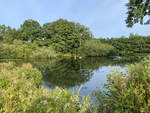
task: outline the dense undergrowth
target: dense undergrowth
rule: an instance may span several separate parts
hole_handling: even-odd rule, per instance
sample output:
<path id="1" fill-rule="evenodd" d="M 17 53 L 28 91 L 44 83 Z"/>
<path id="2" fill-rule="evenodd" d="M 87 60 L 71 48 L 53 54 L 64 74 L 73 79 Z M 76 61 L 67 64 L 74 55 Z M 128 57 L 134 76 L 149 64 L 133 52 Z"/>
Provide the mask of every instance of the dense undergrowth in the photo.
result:
<path id="1" fill-rule="evenodd" d="M 98 103 L 95 109 L 97 109 L 97 112 L 102 113 L 149 113 L 150 109 L 150 60 L 146 60 L 136 65 L 131 65 L 127 67 L 127 75 L 123 73 L 116 70 L 117 71 L 112 72 L 112 74 L 108 75 L 107 80 L 107 84 L 104 85 L 104 88 L 106 88 L 106 91 L 102 91 L 98 90 L 93 92 L 93 93 L 96 98 L 97 103 Z"/>
<path id="2" fill-rule="evenodd" d="M 0 66 L 0 113 L 20 113 L 18 112 L 25 113 L 71 113 L 69 112 L 76 113 L 85 113 L 90 107 L 91 102 L 89 98 L 87 97 L 82 97 L 82 99 L 79 98 L 78 93 L 74 94 L 64 89 L 56 88 L 53 90 L 49 91 L 45 89 L 41 88 L 40 84 L 42 75 L 41 74 L 36 68 L 33 68 L 31 64 L 24 64 L 20 67 L 16 67 L 15 64 L 11 63 L 1 63 Z"/>

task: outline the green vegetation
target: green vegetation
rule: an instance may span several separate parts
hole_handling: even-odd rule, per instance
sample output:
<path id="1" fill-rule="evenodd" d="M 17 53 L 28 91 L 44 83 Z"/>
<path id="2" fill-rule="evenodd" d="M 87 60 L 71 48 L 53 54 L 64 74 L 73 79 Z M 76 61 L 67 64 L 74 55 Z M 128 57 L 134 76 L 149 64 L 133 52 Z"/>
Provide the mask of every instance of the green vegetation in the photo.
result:
<path id="1" fill-rule="evenodd" d="M 37 59 L 46 58 L 55 58 L 57 55 L 53 49 L 51 48 L 53 47 L 44 47 L 44 46 L 40 48 L 37 44 L 27 42 L 19 41 L 16 40 L 11 44 L 4 43 L 0 44 L 0 58 L 9 59 L 27 59 L 32 58 L 36 59 L 39 58 Z"/>
<path id="2" fill-rule="evenodd" d="M 100 56 L 109 56 L 113 49 L 112 45 L 104 44 L 102 43 L 95 39 L 94 39 L 92 34 L 88 28 L 78 23 L 70 22 L 66 20 L 62 19 L 60 19 L 56 21 L 47 23 L 42 26 L 36 21 L 34 20 L 28 19 L 30 20 L 25 20 L 23 24 L 21 25 L 19 29 L 13 29 L 9 26 L 1 25 L 0 28 L 0 38 L 1 42 L 0 45 L 0 49 L 1 53 L 0 54 L 0 58 L 6 58 L 15 59 L 19 58 L 23 59 L 36 58 L 56 58 L 56 56 L 62 56 L 66 57 L 77 56 L 93 56 L 91 57 Z M 90 52 L 87 51 L 89 48 Z"/>
<path id="3" fill-rule="evenodd" d="M 130 34 L 129 38 L 125 37 L 116 38 L 106 39 L 100 39 L 103 43 L 107 43 L 113 46 L 114 47 L 114 51 L 115 55 L 122 56 L 137 56 L 146 55 L 150 53 L 150 36 L 140 36 L 136 34 L 134 35 L 135 34 Z"/>
<path id="4" fill-rule="evenodd" d="M 94 92 L 94 94 L 98 103 L 97 108 L 97 112 L 112 113 L 148 113 L 150 110 L 150 76 L 149 78 L 150 72 L 150 60 L 146 60 L 136 65 L 134 65 L 128 66 L 127 69 L 128 74 L 127 75 L 121 72 L 117 71 L 112 72 L 112 74 L 108 75 L 107 79 L 108 77 L 107 83 L 104 87 L 107 89 L 103 92 L 99 90 Z"/>
<path id="5" fill-rule="evenodd" d="M 90 40 L 85 42 L 79 49 L 80 56 L 95 57 L 107 56 L 112 55 L 113 51 L 114 47 L 113 49 L 113 46 L 110 45 L 105 43 L 100 42 L 100 40 L 93 39 L 95 40 Z"/>
<path id="6" fill-rule="evenodd" d="M 71 113 L 69 112 L 78 113 L 86 113 L 87 109 L 91 113 L 100 113 L 98 112 L 109 113 L 123 112 L 130 113 L 140 113 L 138 112 L 146 113 L 150 110 L 149 107 L 150 93 L 149 76 L 150 60 L 145 60 L 139 64 L 128 66 L 127 69 L 128 75 L 118 71 L 113 71 L 112 74 L 108 75 L 108 81 L 105 85 L 106 90 L 102 91 L 95 91 L 94 94 L 96 98 L 97 105 L 91 106 L 92 102 L 89 97 L 85 97 L 79 98 L 79 93 L 75 94 L 70 92 L 65 89 L 58 88 L 58 87 L 52 90 L 46 90 L 41 87 L 41 79 L 42 75 L 40 71 L 35 68 L 34 69 L 30 63 L 16 66 L 16 63 L 0 63 L 0 112 L 9 113 L 17 112 L 26 113 L 40 112 L 63 113 Z M 59 66 L 54 67 L 50 66 L 42 67 L 39 63 L 33 65 L 39 65 L 41 69 L 45 74 L 49 75 L 49 72 L 53 77 L 53 73 L 57 73 L 59 69 L 61 70 L 59 74 L 56 78 L 57 80 L 52 79 L 50 85 L 55 85 L 57 81 L 60 87 L 66 86 L 71 84 L 66 80 L 71 79 L 75 81 L 75 76 L 79 74 L 75 74 L 70 77 L 69 72 L 72 72 L 73 70 L 70 66 L 74 65 L 73 68 L 78 71 L 81 76 L 77 76 L 78 82 L 84 82 L 83 78 L 85 77 L 85 81 L 89 79 L 92 75 L 92 70 L 92 68 L 97 69 L 97 67 L 102 66 L 101 62 L 106 59 L 99 59 L 99 61 L 89 58 L 90 65 L 86 65 L 84 64 L 88 63 L 82 59 L 76 61 L 78 62 L 69 61 L 72 64 L 69 64 L 67 59 L 63 60 L 58 63 L 52 62 Z M 80 62 L 84 62 L 81 67 L 87 69 L 91 69 L 89 72 L 86 70 L 82 71 L 80 70 Z M 62 80 L 65 77 L 65 84 L 58 80 Z M 68 74 L 61 74 L 68 70 Z M 109 62 L 104 65 L 107 65 L 112 62 Z M 72 83 L 71 85 L 77 84 L 76 83 Z M 67 64 L 63 65 L 65 61 Z M 92 65 L 96 67 L 90 66 Z M 43 68 L 45 67 L 45 71 Z M 89 75 L 86 74 L 89 73 Z"/>
<path id="7" fill-rule="evenodd" d="M 39 40 L 43 37 L 42 28 L 41 26 L 37 21 L 29 19 L 30 20 L 25 20 L 24 22 L 20 27 L 17 32 L 18 32 L 18 39 L 20 39 L 26 41 L 31 41 L 31 42 L 35 40 Z"/>
<path id="8" fill-rule="evenodd" d="M 84 42 L 85 41 L 91 39 L 92 39 L 92 35 L 88 28 L 84 26 L 79 24 L 79 23 L 70 22 L 66 20 L 60 19 L 56 21 L 51 23 L 47 23 L 43 25 L 43 29 L 45 38 L 48 39 L 49 39 L 49 44 L 52 44 L 56 51 L 56 52 L 69 53 L 74 53 L 75 49 L 81 46 Z"/>
<path id="9" fill-rule="evenodd" d="M 42 88 L 41 88 L 40 84 L 42 75 L 41 74 L 36 68 L 33 68 L 31 64 L 24 64 L 21 66 L 17 67 L 12 63 L 1 63 L 0 66 L 0 112 L 3 113 L 12 113 L 16 112 L 27 113 L 48 113 L 46 112 L 55 113 L 71 113 L 69 112 L 76 113 L 85 113 L 90 107 L 91 100 L 87 97 L 82 97 L 82 99 L 79 98 L 78 95 L 80 93 L 74 94 L 64 89 L 56 88 L 53 90 L 49 91 Z"/>
<path id="10" fill-rule="evenodd" d="M 74 94 L 65 89 L 58 88 L 58 87 L 52 90 L 47 90 L 41 87 L 41 81 L 42 75 L 40 71 L 35 68 L 33 68 L 31 64 L 24 64 L 16 67 L 14 63 L 0 63 L 0 113 L 54 113 L 88 113 L 86 112 L 99 113 L 148 113 L 150 109 L 150 60 L 144 59 L 146 60 L 138 64 L 127 66 L 127 74 L 120 72 L 117 70 L 108 75 L 107 82 L 104 86 L 105 90 L 103 91 L 98 90 L 93 92 L 93 94 L 96 98 L 96 105 L 92 107 L 92 103 L 89 97 L 79 97 L 79 92 Z M 0 25 L 0 58 L 5 59 L 45 59 L 56 58 L 61 56 L 70 57 L 70 56 L 87 57 L 118 56 L 135 56 L 146 55 L 150 53 L 150 36 L 140 36 L 131 34 L 129 38 L 125 37 L 106 39 L 95 39 L 88 28 L 78 23 L 72 22 L 62 19 L 52 22 L 46 23 L 42 26 L 35 20 L 30 19 L 23 22 L 19 29 L 12 29 L 10 26 Z M 46 66 L 44 67 L 40 66 L 41 69 L 46 80 L 51 83 L 51 87 L 56 85 L 60 87 L 67 88 L 84 83 L 90 79 L 93 74 L 92 68 L 96 69 L 100 66 L 99 62 L 90 60 L 88 61 L 93 65 L 84 65 L 84 70 L 81 71 L 81 67 L 80 62 L 87 63 L 82 60 L 76 60 L 76 62 L 67 63 L 68 59 L 55 64 L 57 66 L 51 67 Z M 128 16 L 126 20 L 127 26 L 130 27 L 137 23 L 144 24 L 150 24 L 150 19 L 144 21 L 146 16 L 150 16 L 150 0 L 129 0 L 129 2 L 126 6 L 128 7 Z M 48 76 L 50 72 L 52 77 L 54 72 L 55 77 L 49 78 Z M 92 67 L 90 71 L 85 70 L 90 67 Z M 62 74 L 66 72 L 69 74 Z M 68 82 L 69 79 L 73 81 Z"/>
<path id="11" fill-rule="evenodd" d="M 70 22 L 66 20 L 62 19 L 59 19 L 59 20 L 52 22 L 47 23 L 42 26 L 36 21 L 34 20 L 25 20 L 25 22 L 21 25 L 19 29 L 13 29 L 9 26 L 1 25 L 0 28 L 0 41 L 1 39 L 0 48 L 0 58 L 17 58 L 26 59 L 33 58 L 42 59 L 47 58 L 47 59 L 51 58 L 62 57 L 70 57 L 74 56 L 79 57 L 92 57 L 113 56 L 132 56 L 147 55 L 150 51 L 150 36 L 141 36 L 132 34 L 128 37 L 130 38 L 125 37 L 106 39 L 101 39 L 103 38 L 97 39 L 93 38 L 92 34 L 88 28 L 78 23 Z"/>
<path id="12" fill-rule="evenodd" d="M 129 3 L 127 3 L 128 13 L 127 11 L 128 16 L 126 20 L 127 25 L 128 27 L 132 27 L 133 25 L 137 23 L 144 24 L 150 24 L 150 19 L 145 18 L 143 17 L 150 16 L 150 0 L 129 0 Z M 146 21 L 144 20 L 147 19 Z"/>

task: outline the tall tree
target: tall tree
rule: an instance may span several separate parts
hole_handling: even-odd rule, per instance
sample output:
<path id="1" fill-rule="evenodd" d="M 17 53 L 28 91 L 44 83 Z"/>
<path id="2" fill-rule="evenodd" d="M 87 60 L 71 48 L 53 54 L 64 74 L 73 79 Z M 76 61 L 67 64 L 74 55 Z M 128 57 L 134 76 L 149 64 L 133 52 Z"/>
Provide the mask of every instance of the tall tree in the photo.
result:
<path id="1" fill-rule="evenodd" d="M 24 40 L 28 41 L 30 41 L 28 40 L 33 41 L 39 38 L 42 38 L 42 30 L 40 25 L 37 21 L 30 19 L 29 20 L 25 20 L 23 24 L 21 26 L 18 32 L 21 32 L 21 36 L 20 36 L 22 40 Z"/>
<path id="2" fill-rule="evenodd" d="M 132 27 L 133 25 L 137 23 L 144 24 L 150 24 L 150 19 L 147 17 L 150 16 L 150 0 L 129 0 L 129 4 L 128 2 L 126 5 L 128 9 L 128 13 L 127 11 L 128 16 L 126 20 L 126 22 L 128 27 Z"/>
<path id="3" fill-rule="evenodd" d="M 62 19 L 60 19 L 54 22 L 50 23 L 48 23 L 44 24 L 43 28 L 46 39 L 47 40 L 49 39 L 50 40 L 52 45 L 55 47 L 56 51 L 61 52 L 67 53 L 69 52 L 73 52 L 74 48 L 78 48 L 82 43 L 84 40 L 88 40 L 92 38 L 92 35 L 88 28 L 84 26 L 79 24 L 79 23 L 70 22 L 66 20 Z"/>

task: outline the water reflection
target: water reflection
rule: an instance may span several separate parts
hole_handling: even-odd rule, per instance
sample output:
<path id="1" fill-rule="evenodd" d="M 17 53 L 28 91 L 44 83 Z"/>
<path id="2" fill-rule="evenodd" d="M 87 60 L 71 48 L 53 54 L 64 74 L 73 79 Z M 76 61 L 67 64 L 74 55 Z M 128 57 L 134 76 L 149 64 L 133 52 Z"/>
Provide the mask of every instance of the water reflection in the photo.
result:
<path id="1" fill-rule="evenodd" d="M 71 59 L 64 59 L 59 61 L 58 61 L 53 64 L 52 66 L 48 66 L 43 72 L 43 80 L 45 85 L 51 88 L 55 87 L 56 86 L 62 87 L 65 88 L 69 88 L 77 86 L 79 86 L 84 83 L 90 80 L 93 74 L 91 70 L 87 69 L 81 68 L 81 63 L 79 61 Z"/>
<path id="2" fill-rule="evenodd" d="M 83 94 L 88 94 L 98 86 L 103 83 L 106 79 L 106 75 L 110 73 L 111 68 L 119 68 L 122 70 L 120 71 L 125 71 L 125 65 L 133 63 L 138 60 L 134 58 L 113 58 L 99 57 L 101 58 L 98 57 L 94 58 L 88 58 L 73 60 L 75 59 L 63 59 L 57 60 L 59 59 L 51 60 L 25 60 L 27 61 L 19 60 L 13 60 L 13 62 L 16 62 L 16 65 L 20 65 L 23 63 L 30 63 L 41 71 L 43 75 L 43 79 L 42 80 L 44 87 L 49 88 L 55 88 L 56 86 L 64 88 L 75 88 L 82 85 L 83 87 L 87 87 L 87 89 L 84 89 L 81 91 L 85 93 Z M 0 60 L 0 62 L 7 62 L 12 60 Z"/>
<path id="3" fill-rule="evenodd" d="M 43 83 L 45 87 L 52 88 L 56 87 L 56 86 L 64 88 L 71 88 L 83 85 L 84 84 L 91 80 L 95 72 L 101 70 L 99 74 L 99 75 L 104 74 L 102 75 L 106 76 L 106 70 L 107 72 L 109 71 L 110 73 L 110 68 L 116 66 L 118 66 L 124 68 L 125 64 L 129 63 L 128 62 L 124 62 L 120 60 L 114 60 L 111 58 L 87 58 L 85 59 L 80 59 L 76 60 L 72 59 L 65 59 L 59 60 L 55 62 L 50 64 L 43 68 L 41 67 L 39 68 L 41 71 L 43 75 Z M 106 68 L 101 68 L 104 67 Z M 99 81 L 101 81 L 100 79 Z"/>

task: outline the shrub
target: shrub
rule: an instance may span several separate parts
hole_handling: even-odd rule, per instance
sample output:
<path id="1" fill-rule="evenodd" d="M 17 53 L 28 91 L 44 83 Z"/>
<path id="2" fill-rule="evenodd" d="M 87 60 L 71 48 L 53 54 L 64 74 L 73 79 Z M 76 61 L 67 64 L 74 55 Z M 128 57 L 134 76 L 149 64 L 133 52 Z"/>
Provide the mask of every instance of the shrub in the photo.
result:
<path id="1" fill-rule="evenodd" d="M 22 59 L 37 58 L 55 58 L 57 56 L 55 52 L 52 48 L 53 47 L 41 47 L 41 48 L 37 45 L 33 43 L 25 42 L 18 41 L 14 41 L 14 43 L 12 44 L 7 44 L 5 43 L 0 45 L 0 58 L 7 59 Z"/>
<path id="2" fill-rule="evenodd" d="M 86 42 L 79 48 L 79 52 L 81 56 L 93 57 L 92 56 L 94 57 L 105 56 L 111 55 L 113 51 L 113 46 L 112 46 L 108 44 L 103 43 L 98 40 L 91 40 Z"/>
<path id="3" fill-rule="evenodd" d="M 13 59 L 17 58 L 21 59 L 25 59 L 29 57 L 29 54 L 33 53 L 32 52 L 32 50 L 33 46 L 32 48 L 25 44 L 1 44 L 0 47 L 0 52 L 1 50 L 0 54 L 0 58 L 2 58 L 9 59 L 9 58 Z"/>
<path id="4" fill-rule="evenodd" d="M 99 90 L 100 91 L 94 91 L 94 94 L 99 104 L 97 106 L 97 111 L 100 112 L 120 113 L 122 112 L 129 113 L 148 113 L 150 110 L 150 60 L 146 60 L 138 64 L 129 66 L 127 69 L 128 75 L 125 75 L 124 73 L 117 71 L 113 72 L 112 74 L 108 75 L 108 82 L 109 83 L 105 84 L 106 91 L 103 92 Z"/>
<path id="5" fill-rule="evenodd" d="M 42 48 L 37 48 L 37 50 L 33 51 L 31 55 L 30 54 L 30 58 L 35 58 L 37 59 L 48 58 L 46 59 L 51 58 L 55 58 L 57 56 L 53 48 L 51 47 L 40 47 Z"/>
<path id="6" fill-rule="evenodd" d="M 6 77 L 6 80 L 10 81 L 8 82 L 1 82 L 0 80 L 0 113 L 15 113 L 13 112 L 20 113 L 18 112 L 25 113 L 71 113 L 69 112 L 76 113 L 85 113 L 90 106 L 90 99 L 87 97 L 82 97 L 82 99 L 79 98 L 78 94 L 74 94 L 64 89 L 56 88 L 53 90 L 47 90 L 40 87 L 39 86 L 42 75 L 41 74 L 38 70 L 34 68 L 29 64 L 24 64 L 20 67 L 16 67 L 13 63 L 2 63 L 4 64 L 0 64 L 0 78 L 2 77 Z"/>
<path id="7" fill-rule="evenodd" d="M 0 77 L 0 88 L 5 89 L 9 88 L 8 87 L 9 82 L 8 78 L 4 77 Z"/>

